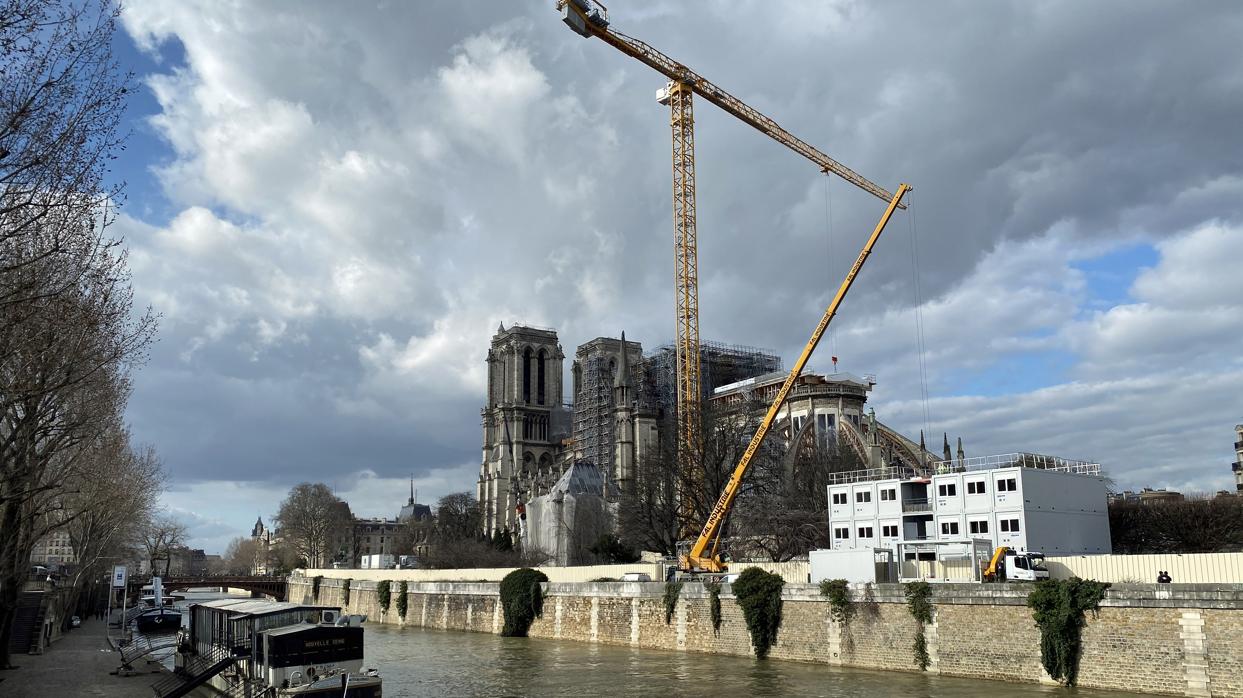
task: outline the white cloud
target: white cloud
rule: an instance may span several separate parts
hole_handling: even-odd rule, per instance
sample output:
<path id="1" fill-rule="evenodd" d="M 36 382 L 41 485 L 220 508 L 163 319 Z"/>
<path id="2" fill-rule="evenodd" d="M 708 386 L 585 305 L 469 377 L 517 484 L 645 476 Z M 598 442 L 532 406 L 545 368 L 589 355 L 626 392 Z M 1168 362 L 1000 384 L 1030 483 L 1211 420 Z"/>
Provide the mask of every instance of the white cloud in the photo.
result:
<path id="1" fill-rule="evenodd" d="M 273 497 L 297 480 L 373 471 L 343 490 L 371 502 L 407 468 L 473 486 L 486 344 L 499 321 L 556 326 L 569 354 L 577 343 L 623 330 L 650 348 L 673 335 L 668 112 L 652 99 L 664 78 L 604 45 L 569 33 L 546 4 L 392 3 L 372 8 L 309 1 L 296 6 L 131 0 L 122 19 L 140 46 L 179 41 L 186 61 L 145 77 L 159 108 L 149 125 L 169 150 L 150 159 L 174 213 L 166 221 L 123 218 L 139 297 L 165 316 L 151 365 L 139 375 L 131 411 L 141 438 L 155 441 L 178 478 L 211 475 L 231 484 L 262 472 Z M 670 2 L 613 10 L 614 26 L 665 49 L 853 168 L 880 182 L 910 181 L 917 187 L 924 322 L 936 421 L 963 433 L 971 448 L 1036 448 L 1125 464 L 1137 484 L 1210 483 L 1237 416 L 1225 395 L 1238 370 L 1239 250 L 1243 174 L 1223 133 L 1234 133 L 1243 56 L 1210 50 L 1233 39 L 1240 14 L 1155 5 L 1127 8 L 1127 41 L 1116 42 L 1118 13 L 1085 13 L 1073 5 L 992 5 L 957 14 L 914 2 L 892 17 L 851 1 L 775 13 L 767 2 L 698 11 Z M 815 168 L 699 100 L 696 108 L 700 236 L 701 334 L 710 338 L 773 347 L 792 359 L 875 218 L 878 201 L 834 182 L 834 256 L 827 255 L 824 192 Z M 876 398 L 882 419 L 919 428 L 909 398 L 920 393 L 905 213 L 883 240 L 834 325 L 843 368 L 880 374 Z M 1137 277 L 1125 304 L 1104 308 L 1075 264 L 1138 239 L 1156 244 L 1160 261 Z M 964 375 L 1011 385 L 997 363 L 1043 353 L 1068 353 L 1073 364 L 985 397 L 960 397 Z M 179 502 L 233 490 L 203 483 Z M 216 516 L 249 527 L 253 516 Z"/>

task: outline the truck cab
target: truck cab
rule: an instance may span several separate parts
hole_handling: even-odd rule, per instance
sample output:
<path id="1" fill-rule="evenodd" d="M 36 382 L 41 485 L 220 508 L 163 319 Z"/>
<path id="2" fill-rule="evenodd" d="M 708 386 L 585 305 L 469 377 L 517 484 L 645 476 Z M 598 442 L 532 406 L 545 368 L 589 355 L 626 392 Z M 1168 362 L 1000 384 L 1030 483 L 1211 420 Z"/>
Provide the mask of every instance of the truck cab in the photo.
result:
<path id="1" fill-rule="evenodd" d="M 1044 563 L 1045 557 L 1043 553 L 1035 552 L 1019 552 L 1005 546 L 997 548 L 983 575 L 983 581 L 1036 581 L 1050 578 L 1049 572 Z"/>

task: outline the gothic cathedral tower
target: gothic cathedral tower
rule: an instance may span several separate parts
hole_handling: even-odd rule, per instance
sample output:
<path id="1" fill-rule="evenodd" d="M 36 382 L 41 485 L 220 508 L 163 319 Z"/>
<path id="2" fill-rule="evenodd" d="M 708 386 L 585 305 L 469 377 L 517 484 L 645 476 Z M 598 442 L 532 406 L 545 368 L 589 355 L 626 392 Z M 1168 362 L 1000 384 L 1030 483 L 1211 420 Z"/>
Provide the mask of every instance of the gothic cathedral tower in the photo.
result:
<path id="1" fill-rule="evenodd" d="M 554 420 L 562 411 L 562 380 L 564 356 L 555 331 L 516 325 L 507 330 L 502 323 L 493 337 L 487 357 L 488 373 L 487 402 L 481 412 L 483 429 L 482 462 L 477 494 L 483 513 L 484 532 L 516 531 L 518 521 L 517 506 L 533 493 L 523 491 L 524 484 L 552 476 L 561 449 L 560 436 L 554 428 Z"/>

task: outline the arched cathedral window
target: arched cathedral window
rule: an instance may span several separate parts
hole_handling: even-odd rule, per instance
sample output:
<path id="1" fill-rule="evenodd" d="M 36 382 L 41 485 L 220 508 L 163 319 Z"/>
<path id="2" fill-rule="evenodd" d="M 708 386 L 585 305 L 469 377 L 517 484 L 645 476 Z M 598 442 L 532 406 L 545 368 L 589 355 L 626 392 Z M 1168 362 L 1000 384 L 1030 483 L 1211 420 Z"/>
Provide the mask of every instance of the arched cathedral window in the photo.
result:
<path id="1" fill-rule="evenodd" d="M 532 356 L 532 350 L 528 346 L 523 353 L 522 379 L 523 385 L 523 402 L 529 404 L 531 400 L 531 373 L 530 368 Z"/>
<path id="2" fill-rule="evenodd" d="M 541 348 L 538 354 L 537 385 L 537 403 L 541 405 L 545 404 L 545 373 L 546 351 Z"/>

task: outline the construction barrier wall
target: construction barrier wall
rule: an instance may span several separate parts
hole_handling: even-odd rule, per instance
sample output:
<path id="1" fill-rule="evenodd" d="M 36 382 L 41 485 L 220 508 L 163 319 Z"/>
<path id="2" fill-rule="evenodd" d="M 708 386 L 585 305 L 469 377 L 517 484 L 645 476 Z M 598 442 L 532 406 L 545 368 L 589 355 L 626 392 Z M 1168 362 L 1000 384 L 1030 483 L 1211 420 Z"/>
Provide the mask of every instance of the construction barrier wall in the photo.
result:
<path id="1" fill-rule="evenodd" d="M 1243 584 L 1243 552 L 1233 553 L 1165 554 L 1161 555 L 1095 555 L 1050 557 L 1045 560 L 1053 578 L 1068 578 L 1073 576 L 1114 583 L 1155 583 L 1158 571 L 1167 571 L 1175 583 L 1224 583 Z"/>
<path id="2" fill-rule="evenodd" d="M 295 573 L 309 578 L 321 576 L 327 579 L 349 579 L 375 581 L 383 580 L 415 582 L 498 582 L 516 568 L 466 568 L 462 569 L 405 569 L 375 570 L 353 569 L 314 569 L 300 570 Z M 652 581 L 664 581 L 665 566 L 660 563 L 632 563 L 634 564 L 563 567 L 538 567 L 552 582 L 588 582 L 600 579 L 618 580 L 623 574 L 634 572 L 648 574 Z"/>
<path id="3" fill-rule="evenodd" d="M 1176 583 L 1222 583 L 1243 584 L 1243 553 L 1206 553 L 1177 555 L 1099 555 L 1050 557 L 1045 561 L 1053 578 L 1062 579 L 1074 576 L 1114 583 L 1155 583 L 1157 571 L 1167 571 Z M 412 582 L 498 582 L 515 568 L 472 568 L 444 570 L 397 570 L 311 569 L 298 572 L 306 577 L 345 578 L 376 581 L 382 579 Z M 539 568 L 553 582 L 586 582 L 602 579 L 617 579 L 627 572 L 647 573 L 654 582 L 664 580 L 666 565 L 658 562 L 642 562 L 630 564 Z M 788 584 L 806 584 L 810 578 L 810 562 L 797 560 L 786 562 L 737 562 L 729 566 L 729 573 L 740 573 L 751 566 L 782 576 Z M 927 567 L 927 575 L 933 579 L 970 580 L 970 569 L 933 569 L 930 563 L 920 563 Z"/>

